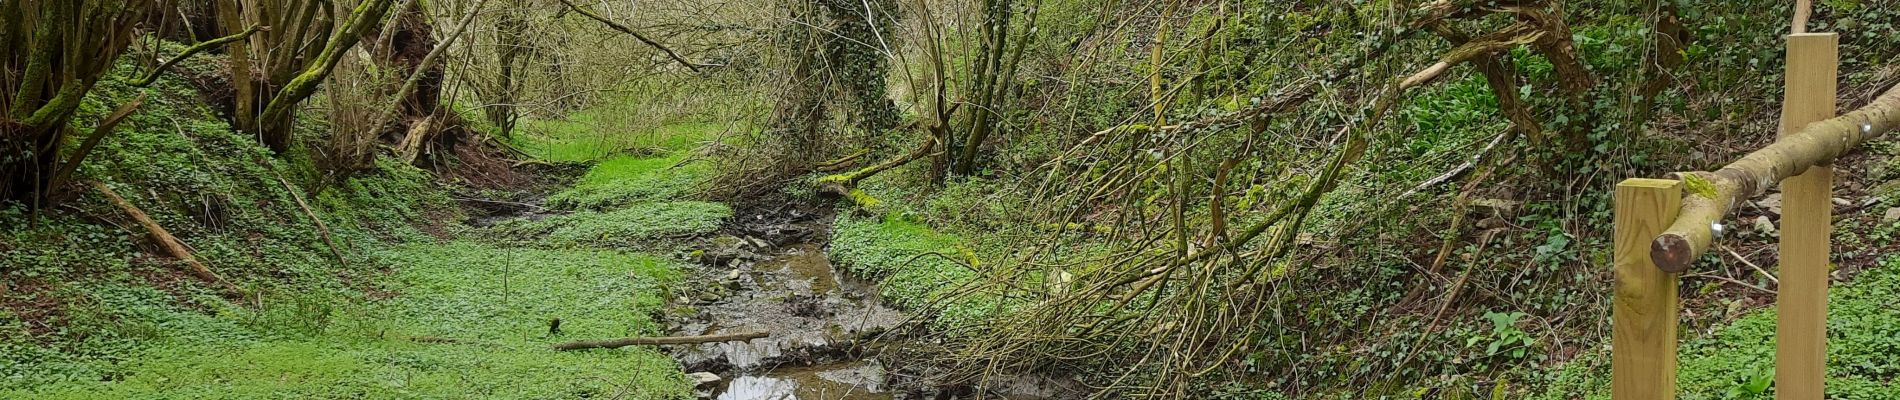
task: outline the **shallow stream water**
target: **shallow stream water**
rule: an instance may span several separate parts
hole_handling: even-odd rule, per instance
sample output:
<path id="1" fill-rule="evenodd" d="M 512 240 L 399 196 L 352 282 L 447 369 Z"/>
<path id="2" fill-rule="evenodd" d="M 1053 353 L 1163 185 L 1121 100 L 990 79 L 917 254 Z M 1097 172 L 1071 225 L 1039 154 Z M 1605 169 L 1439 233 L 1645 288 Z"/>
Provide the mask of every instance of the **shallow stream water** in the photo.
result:
<path id="1" fill-rule="evenodd" d="M 711 372 L 723 379 L 701 388 L 701 397 L 722 400 L 863 400 L 971 398 L 969 388 L 941 389 L 903 377 L 902 369 L 887 364 L 876 349 L 903 345 L 889 340 L 871 343 L 879 334 L 898 329 L 910 317 L 882 303 L 875 283 L 851 277 L 834 268 L 821 244 L 828 236 L 826 218 L 811 216 L 798 223 L 766 229 L 739 229 L 759 235 L 712 239 L 715 256 L 702 258 L 696 282 L 704 282 L 696 295 L 675 299 L 675 303 L 692 304 L 694 313 L 671 321 L 676 336 L 769 331 L 770 337 L 749 341 L 680 346 L 671 349 L 687 373 Z M 1058 380 L 1019 380 L 1005 387 L 1008 393 L 991 392 L 983 398 L 1024 400 L 1073 397 L 1058 394 L 1064 385 L 1023 382 L 1054 382 Z"/>

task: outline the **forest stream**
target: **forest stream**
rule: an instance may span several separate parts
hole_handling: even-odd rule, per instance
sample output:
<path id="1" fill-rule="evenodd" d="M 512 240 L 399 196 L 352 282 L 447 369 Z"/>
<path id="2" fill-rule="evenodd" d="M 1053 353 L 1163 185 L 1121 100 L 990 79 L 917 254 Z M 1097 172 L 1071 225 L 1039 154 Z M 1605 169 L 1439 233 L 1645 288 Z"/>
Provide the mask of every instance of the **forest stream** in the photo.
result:
<path id="1" fill-rule="evenodd" d="M 825 253 L 831 214 L 794 209 L 741 215 L 728 225 L 727 233 L 706 241 L 690 274 L 697 275 L 692 281 L 717 283 L 680 291 L 687 294 L 672 300 L 676 310 L 691 308 L 667 321 L 673 334 L 687 336 L 769 331 L 769 337 L 749 341 L 677 346 L 668 350 L 695 379 L 713 380 L 711 374 L 723 379 L 699 387 L 700 397 L 724 400 L 771 399 L 812 399 L 857 400 L 917 398 L 950 398 L 971 393 L 971 387 L 939 388 L 905 375 L 879 355 L 883 349 L 904 345 L 903 340 L 886 339 L 911 317 L 882 303 L 876 283 L 838 271 Z M 1016 379 L 988 389 L 989 398 L 1038 399 L 1058 397 L 1068 388 L 1055 379 Z"/>

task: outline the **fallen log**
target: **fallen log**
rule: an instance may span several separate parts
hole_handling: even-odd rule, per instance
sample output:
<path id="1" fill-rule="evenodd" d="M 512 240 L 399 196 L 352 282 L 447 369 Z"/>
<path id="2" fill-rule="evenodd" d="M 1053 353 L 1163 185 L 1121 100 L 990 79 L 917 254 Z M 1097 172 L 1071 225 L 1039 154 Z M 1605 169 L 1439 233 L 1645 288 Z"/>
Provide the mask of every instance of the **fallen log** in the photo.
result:
<path id="1" fill-rule="evenodd" d="M 561 351 L 600 348 L 606 348 L 610 349 L 634 345 L 670 345 L 707 343 L 737 341 L 747 341 L 769 336 L 769 332 L 749 332 L 747 333 L 717 334 L 713 335 L 661 337 L 635 337 L 599 340 L 585 340 L 557 344 L 552 347 L 554 350 Z"/>
<path id="2" fill-rule="evenodd" d="M 857 184 L 864 179 L 929 155 L 936 144 L 935 138 L 926 137 L 922 144 L 911 152 L 889 160 L 851 172 L 829 175 L 817 179 L 815 183 L 819 186 L 819 193 L 844 197 L 866 211 L 875 209 L 881 201 L 857 188 Z"/>
<path id="3" fill-rule="evenodd" d="M 1866 141 L 1882 136 L 1900 126 L 1900 85 L 1896 85 L 1864 107 L 1837 117 L 1813 123 L 1716 171 L 1685 172 L 1675 174 L 1685 183 L 1686 195 L 1677 218 L 1669 228 L 1653 240 L 1650 255 L 1658 268 L 1668 272 L 1681 272 L 1709 248 L 1714 236 L 1714 225 L 1740 202 L 1764 194 L 1769 187 L 1789 177 L 1801 174 L 1811 166 L 1827 163 Z"/>
<path id="4" fill-rule="evenodd" d="M 243 297 L 248 297 L 248 293 L 218 275 L 197 259 L 193 255 L 180 240 L 171 234 L 148 215 L 101 182 L 93 181 L 89 184 L 115 205 L 131 217 L 151 234 L 154 240 L 172 256 L 188 265 L 192 274 L 200 279 L 219 284 L 231 293 Z"/>

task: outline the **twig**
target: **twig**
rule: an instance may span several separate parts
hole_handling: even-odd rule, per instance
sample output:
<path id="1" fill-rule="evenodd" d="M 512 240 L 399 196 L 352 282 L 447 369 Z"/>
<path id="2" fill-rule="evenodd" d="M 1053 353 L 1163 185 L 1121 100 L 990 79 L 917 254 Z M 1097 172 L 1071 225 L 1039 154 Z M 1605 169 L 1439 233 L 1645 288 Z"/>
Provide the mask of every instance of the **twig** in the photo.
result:
<path id="1" fill-rule="evenodd" d="M 1687 274 L 1682 276 L 1684 278 L 1706 278 L 1718 280 L 1730 283 L 1771 294 L 1778 294 L 1777 291 L 1761 287 L 1724 276 L 1707 274 Z"/>
<path id="2" fill-rule="evenodd" d="M 560 0 L 560 2 L 582 15 L 607 25 L 611 28 L 628 34 L 640 41 L 665 53 L 671 58 L 694 72 L 698 72 L 699 65 L 689 61 L 671 49 L 657 42 L 652 40 L 628 27 L 605 18 L 585 9 L 579 7 L 568 0 Z"/>
<path id="3" fill-rule="evenodd" d="M 299 194 L 297 189 L 293 186 L 279 173 L 274 169 L 270 170 L 306 216 L 316 225 L 323 240 L 337 259 L 340 266 L 347 268 L 348 264 L 346 258 L 333 239 L 331 232 L 327 226 L 313 211 Z M 268 169 L 269 165 L 264 163 L 260 160 L 259 164 L 265 164 Z"/>
<path id="4" fill-rule="evenodd" d="M 1736 252 L 1731 247 L 1723 246 L 1724 250 L 1741 262 L 1750 267 L 1777 285 L 1781 284 L 1775 275 L 1769 273 L 1759 266 Z"/>
<path id="5" fill-rule="evenodd" d="M 692 344 L 737 341 L 747 341 L 769 336 L 769 332 L 750 332 L 746 333 L 688 336 L 660 337 L 635 337 L 600 340 L 587 340 L 570 342 L 554 345 L 552 349 L 561 351 L 599 348 L 616 348 L 633 345 L 665 345 Z"/>

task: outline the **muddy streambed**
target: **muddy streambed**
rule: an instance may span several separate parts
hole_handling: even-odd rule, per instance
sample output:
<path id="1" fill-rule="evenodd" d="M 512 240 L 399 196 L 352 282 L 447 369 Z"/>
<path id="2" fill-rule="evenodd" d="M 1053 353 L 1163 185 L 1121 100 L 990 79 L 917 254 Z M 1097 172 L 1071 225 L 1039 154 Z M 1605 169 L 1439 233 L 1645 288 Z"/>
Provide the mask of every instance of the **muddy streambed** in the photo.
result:
<path id="1" fill-rule="evenodd" d="M 689 287 L 676 299 L 668 323 L 676 336 L 769 331 L 770 337 L 748 341 L 669 347 L 686 372 L 707 381 L 700 386 L 701 398 L 728 400 L 782 399 L 821 400 L 922 399 L 975 398 L 973 389 L 937 387 L 907 376 L 904 369 L 879 356 L 880 350 L 904 345 L 889 339 L 873 340 L 907 322 L 908 316 L 881 303 L 875 284 L 843 274 L 833 267 L 822 244 L 828 237 L 829 216 L 794 211 L 769 217 L 741 215 L 726 234 L 707 240 L 695 254 L 699 266 L 689 273 Z M 1011 399 L 1067 398 L 1068 385 L 1052 384 L 1053 380 L 1021 381 L 984 393 L 984 398 Z"/>
<path id="2" fill-rule="evenodd" d="M 916 339 L 892 339 L 900 335 L 882 335 L 906 324 L 911 317 L 882 303 L 875 283 L 852 277 L 834 268 L 823 244 L 829 240 L 831 213 L 786 204 L 777 209 L 739 211 L 719 234 L 671 243 L 654 243 L 656 249 L 683 249 L 694 262 L 664 317 L 672 336 L 765 332 L 770 336 L 749 341 L 661 347 L 681 362 L 682 369 L 700 382 L 696 391 L 702 399 L 735 400 L 870 400 L 968 399 L 975 398 L 1026 400 L 1078 398 L 1078 386 L 1069 380 L 1040 377 L 1011 379 L 986 389 L 938 385 L 916 377 L 918 366 L 894 365 L 884 349 L 901 349 Z M 471 226 L 486 227 L 511 219 L 537 220 L 547 215 L 537 200 L 527 203 L 470 200 L 467 204 L 484 212 L 468 221 Z"/>

